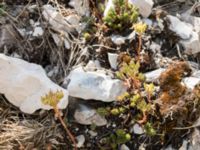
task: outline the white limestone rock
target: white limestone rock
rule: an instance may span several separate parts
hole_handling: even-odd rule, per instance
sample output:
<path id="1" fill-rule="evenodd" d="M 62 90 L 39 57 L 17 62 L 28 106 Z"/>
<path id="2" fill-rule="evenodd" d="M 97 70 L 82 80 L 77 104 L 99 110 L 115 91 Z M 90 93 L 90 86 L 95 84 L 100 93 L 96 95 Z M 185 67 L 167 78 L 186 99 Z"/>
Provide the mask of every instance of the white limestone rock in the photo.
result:
<path id="1" fill-rule="evenodd" d="M 68 38 L 68 33 L 77 31 L 78 32 L 80 33 L 86 26 L 86 24 L 82 22 L 81 24 L 80 20 L 81 22 L 81 17 L 79 15 L 75 14 L 71 14 L 65 17 L 61 14 L 58 12 L 57 8 L 52 6 L 52 5 L 47 4 L 42 7 L 43 9 L 42 14 L 45 20 L 50 24 L 52 28 L 60 33 L 62 33 L 63 37 Z M 81 5 L 78 1 L 79 5 Z"/>
<path id="2" fill-rule="evenodd" d="M 62 46 L 64 45 L 66 49 L 70 49 L 71 45 L 71 43 L 69 40 L 69 33 L 77 32 L 79 33 L 86 27 L 86 23 L 81 22 L 81 18 L 79 15 L 75 14 L 71 14 L 65 17 L 63 15 L 58 12 L 57 8 L 52 6 L 53 5 L 46 4 L 48 5 L 44 5 L 43 8 L 42 14 L 44 18 L 50 25 L 55 31 L 58 31 L 58 33 L 62 33 L 62 36 L 61 34 L 51 33 L 52 37 L 53 37 L 54 41 L 57 45 L 58 46 Z M 75 2 L 80 4 L 77 5 L 83 5 L 79 3 L 81 2 Z"/>
<path id="3" fill-rule="evenodd" d="M 117 60 L 119 55 L 114 53 L 108 53 L 108 57 L 109 63 L 111 67 L 111 68 L 116 70 L 118 65 L 118 64 Z"/>
<path id="4" fill-rule="evenodd" d="M 97 126 L 103 126 L 107 124 L 107 119 L 106 121 L 105 117 L 100 116 L 96 111 L 96 110 L 83 104 L 79 104 L 77 109 L 75 110 L 74 117 L 77 123 L 84 125 L 88 125 L 95 124 Z"/>
<path id="5" fill-rule="evenodd" d="M 144 74 L 146 78 L 147 83 L 148 82 L 156 82 L 156 79 L 157 81 L 162 72 L 166 71 L 165 70 L 164 68 L 159 68 L 159 69 L 148 72 Z"/>
<path id="6" fill-rule="evenodd" d="M 102 68 L 99 61 L 97 60 L 89 60 L 89 61 L 85 67 L 86 70 L 89 71 L 94 71 L 96 69 L 102 69 Z"/>
<path id="7" fill-rule="evenodd" d="M 51 5 L 47 4 L 48 5 L 44 5 L 43 8 L 42 14 L 44 18 L 50 25 L 55 31 L 58 31 L 58 33 L 62 33 L 62 36 L 52 33 L 51 33 L 55 43 L 57 44 L 57 46 L 65 45 L 65 48 L 69 49 L 70 47 L 70 42 L 68 40 L 70 31 L 71 32 L 77 31 L 76 30 L 77 24 L 76 26 L 72 26 L 69 21 L 73 19 L 66 18 L 61 15 L 57 10 L 56 8 Z"/>
<path id="8" fill-rule="evenodd" d="M 86 16 L 89 17 L 90 15 L 90 13 L 89 0 L 70 0 L 69 5 L 73 7 L 74 7 L 75 11 L 80 15 L 82 16 Z"/>
<path id="9" fill-rule="evenodd" d="M 120 147 L 120 150 L 130 150 L 128 146 L 124 144 L 123 143 Z"/>
<path id="10" fill-rule="evenodd" d="M 154 3 L 153 0 L 129 0 L 129 3 L 133 4 L 137 7 L 139 8 L 139 12 L 142 16 L 146 18 L 149 17 L 150 13 L 151 14 Z"/>
<path id="11" fill-rule="evenodd" d="M 51 33 L 53 34 L 51 34 L 54 41 L 57 46 L 59 47 L 63 45 L 63 41 L 59 35 L 57 34 Z"/>
<path id="12" fill-rule="evenodd" d="M 63 86 L 67 87 L 69 92 L 69 94 L 70 96 L 84 99 L 89 100 L 89 99 L 96 100 L 100 100 L 106 102 L 110 102 L 116 100 L 118 96 L 125 92 L 126 91 L 126 87 L 123 84 L 123 82 L 117 79 L 113 79 L 109 76 L 105 75 L 106 74 L 102 72 L 92 71 L 86 71 L 81 67 L 75 68 L 77 69 L 72 70 L 68 77 L 65 79 L 64 84 Z"/>
<path id="13" fill-rule="evenodd" d="M 64 45 L 66 49 L 70 49 L 70 45 L 71 47 L 70 43 L 67 38 L 63 38 L 63 37 L 57 34 L 53 33 L 51 33 L 53 39 L 55 43 L 58 47 L 60 47 Z"/>
<path id="14" fill-rule="evenodd" d="M 192 77 L 200 78 L 200 70 L 196 70 L 198 71 L 194 71 L 192 74 Z"/>
<path id="15" fill-rule="evenodd" d="M 190 141 L 185 139 L 186 140 L 183 140 L 182 146 L 178 149 L 180 150 L 189 150 L 188 147 L 190 143 Z"/>
<path id="16" fill-rule="evenodd" d="M 32 35 L 35 37 L 38 37 L 43 35 L 44 31 L 42 28 L 43 27 L 35 27 Z"/>
<path id="17" fill-rule="evenodd" d="M 200 52 L 200 41 L 199 36 L 197 32 L 192 32 L 192 35 L 190 39 L 186 40 L 181 40 L 180 43 L 182 44 L 185 49 L 184 53 L 189 54 L 187 55 L 192 55 L 196 54 Z"/>
<path id="18" fill-rule="evenodd" d="M 65 17 L 65 20 L 69 23 L 71 27 L 75 28 L 78 33 L 82 33 L 80 32 L 86 27 L 86 23 L 82 22 L 81 21 L 81 17 L 79 15 L 75 14 L 71 14 L 71 15 Z"/>
<path id="19" fill-rule="evenodd" d="M 181 21 L 181 20 L 174 16 L 168 15 L 167 17 L 170 21 L 171 23 L 169 27 L 170 29 L 171 30 L 177 34 L 181 39 L 180 42 L 183 46 L 185 49 L 185 53 L 189 55 L 193 55 L 199 53 L 200 51 L 199 47 L 200 47 L 200 38 L 199 32 L 200 34 L 200 29 L 198 23 L 198 21 L 194 22 L 188 19 L 186 19 L 187 17 L 184 19 L 188 22 L 191 21 L 191 22 L 189 23 L 188 23 Z M 193 23 L 193 25 L 191 24 L 190 23 L 192 23 Z M 195 23 L 197 25 L 194 25 Z"/>
<path id="20" fill-rule="evenodd" d="M 18 41 L 22 40 L 21 36 L 18 30 L 17 30 L 10 24 L 4 24 L 6 25 L 1 25 L 0 28 L 0 49 L 3 48 L 3 50 L 6 45 L 7 49 L 9 47 L 17 47 L 19 46 L 17 45 L 21 43 Z"/>
<path id="21" fill-rule="evenodd" d="M 56 8 L 55 8 L 51 5 L 44 5 L 43 8 L 42 14 L 45 19 L 46 20 L 47 20 L 52 27 L 53 28 L 58 31 L 64 31 L 68 32 L 72 31 L 72 27 L 71 29 L 69 25 L 63 16 L 58 12 Z"/>
<path id="22" fill-rule="evenodd" d="M 198 33 L 200 37 L 200 17 L 197 17 L 193 15 L 193 14 L 195 10 L 197 6 L 198 8 L 198 3 L 195 3 L 190 9 L 185 12 L 180 15 L 182 16 L 180 16 L 182 20 L 186 22 L 191 24 L 196 32 L 198 32 Z"/>
<path id="23" fill-rule="evenodd" d="M 194 77 L 188 77 L 183 79 L 183 83 L 185 84 L 187 88 L 192 89 L 198 84 L 200 83 L 200 78 Z"/>
<path id="24" fill-rule="evenodd" d="M 144 134 L 144 130 L 143 129 L 140 125 L 136 123 L 136 125 L 135 123 L 132 129 L 134 134 L 135 134 L 139 135 Z"/>
<path id="25" fill-rule="evenodd" d="M 112 42 L 116 44 L 117 45 L 121 45 L 125 43 L 126 38 L 121 36 L 122 35 L 112 35 L 111 38 Z"/>
<path id="26" fill-rule="evenodd" d="M 191 21 L 188 23 L 191 23 L 193 25 L 194 29 L 198 34 L 200 37 L 200 17 L 191 16 Z"/>
<path id="27" fill-rule="evenodd" d="M 191 24 L 192 25 L 193 25 L 195 31 L 197 31 L 200 35 L 200 17 L 191 16 L 187 17 L 183 16 L 181 18 L 186 22 Z"/>
<path id="28" fill-rule="evenodd" d="M 190 23 L 193 27 L 193 36 L 190 40 L 186 41 L 182 41 L 182 43 L 186 50 L 186 54 L 195 54 L 200 52 L 200 48 L 199 50 L 200 44 L 200 17 L 193 16 L 192 13 L 194 12 L 196 5 L 197 5 L 199 4 L 194 4 L 194 6 L 192 7 L 187 11 L 182 14 L 181 15 L 181 19 L 188 23 Z"/>
<path id="29" fill-rule="evenodd" d="M 170 23 L 169 29 L 177 34 L 181 39 L 186 40 L 190 39 L 192 35 L 193 28 L 192 25 L 182 21 L 178 18 L 174 16 L 168 15 L 167 16 L 167 17 L 169 20 L 171 24 Z"/>
<path id="30" fill-rule="evenodd" d="M 115 34 L 111 35 L 111 38 L 112 42 L 116 44 L 116 45 L 120 45 L 124 44 L 126 40 L 133 40 L 134 39 L 136 34 L 135 31 L 131 32 L 129 35 L 125 36 L 117 35 Z"/>
<path id="31" fill-rule="evenodd" d="M 58 106 L 61 109 L 65 109 L 68 104 L 68 91 L 62 88 L 51 81 L 46 75 L 44 70 L 41 66 L 31 63 L 29 63 L 23 60 L 6 56 L 4 54 L 0 54 L 0 93 L 4 94 L 8 101 L 14 105 L 20 108 L 21 111 L 30 114 L 35 112 L 36 110 L 41 109 L 49 110 L 52 107 L 42 104 L 41 99 L 41 97 L 47 95 L 50 90 L 54 92 L 58 91 L 63 91 L 64 95 L 64 96 L 59 103 Z"/>
<path id="32" fill-rule="evenodd" d="M 76 136 L 77 143 L 77 147 L 80 148 L 84 146 L 85 140 L 85 136 L 83 135 L 78 135 L 80 136 Z"/>

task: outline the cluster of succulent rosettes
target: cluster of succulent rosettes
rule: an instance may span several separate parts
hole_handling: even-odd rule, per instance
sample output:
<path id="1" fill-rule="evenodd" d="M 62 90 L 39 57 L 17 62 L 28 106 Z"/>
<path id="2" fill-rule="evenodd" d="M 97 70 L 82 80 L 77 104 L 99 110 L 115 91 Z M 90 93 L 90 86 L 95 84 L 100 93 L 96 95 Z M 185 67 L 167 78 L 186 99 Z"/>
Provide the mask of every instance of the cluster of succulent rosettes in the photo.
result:
<path id="1" fill-rule="evenodd" d="M 140 65 L 140 64 L 133 59 L 128 63 L 122 63 L 120 68 L 118 72 L 116 73 L 118 78 L 124 81 L 125 83 L 128 87 L 128 92 L 125 93 L 119 96 L 118 99 L 119 101 L 128 100 L 130 101 L 130 107 L 135 107 L 141 111 L 142 112 L 150 111 L 149 110 L 151 107 L 151 98 L 155 89 L 153 84 L 152 83 L 150 84 L 145 83 L 145 76 L 139 71 Z M 145 93 L 146 93 L 145 98 L 141 93 L 141 87 L 144 87 Z"/>
<path id="2" fill-rule="evenodd" d="M 110 8 L 106 16 L 104 16 L 103 20 L 106 25 L 111 28 L 115 30 L 123 30 L 124 28 L 128 28 L 130 27 L 137 21 L 139 13 L 138 12 L 138 8 L 132 4 L 128 3 L 128 0 L 113 0 L 114 8 Z"/>
<path id="3" fill-rule="evenodd" d="M 55 92 L 49 91 L 49 93 L 42 97 L 41 96 L 41 100 L 44 105 L 48 105 L 52 107 L 56 107 L 59 102 L 64 96 L 63 91 L 57 91 Z"/>
<path id="4" fill-rule="evenodd" d="M 123 62 L 121 63 L 119 71 L 116 73 L 118 78 L 124 81 L 124 82 L 128 87 L 128 91 L 119 96 L 118 97 L 118 105 L 115 106 L 110 109 L 110 114 L 117 117 L 118 116 L 122 116 L 122 114 L 126 114 L 128 113 L 131 119 L 143 125 L 144 129 L 147 133 L 149 135 L 154 135 L 155 131 L 149 122 L 149 120 L 148 116 L 154 114 L 154 105 L 152 100 L 151 100 L 154 94 L 155 88 L 153 84 L 151 83 L 149 84 L 145 83 L 145 78 L 143 74 L 139 71 L 140 65 L 140 64 L 133 59 L 132 59 L 128 62 Z"/>
<path id="5" fill-rule="evenodd" d="M 134 23 L 133 27 L 136 32 L 140 35 L 144 33 L 145 32 L 147 28 L 147 24 L 143 23 L 144 22 L 140 22 L 135 24 Z"/>
<path id="6" fill-rule="evenodd" d="M 134 88 L 132 89 L 137 88 L 137 89 L 141 87 L 141 83 L 145 80 L 145 76 L 141 73 L 139 71 L 140 66 L 139 62 L 135 62 L 135 60 L 133 59 L 131 59 L 130 62 L 126 63 L 127 62 L 122 62 L 119 70 L 116 74 L 119 79 L 123 80 L 128 87 L 129 89 Z"/>
<path id="7" fill-rule="evenodd" d="M 111 149 L 117 149 L 117 146 L 121 144 L 123 144 L 130 141 L 131 139 L 131 134 L 126 131 L 123 129 L 117 129 L 114 134 L 109 134 L 111 135 L 107 138 L 107 142 L 109 142 L 111 147 L 113 148 Z"/>

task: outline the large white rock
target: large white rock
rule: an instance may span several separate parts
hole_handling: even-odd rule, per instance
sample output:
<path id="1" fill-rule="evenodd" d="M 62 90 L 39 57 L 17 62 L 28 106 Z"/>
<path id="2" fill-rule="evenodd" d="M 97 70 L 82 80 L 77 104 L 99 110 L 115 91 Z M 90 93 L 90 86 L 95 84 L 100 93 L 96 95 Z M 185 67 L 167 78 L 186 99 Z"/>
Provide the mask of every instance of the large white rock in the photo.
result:
<path id="1" fill-rule="evenodd" d="M 152 10 L 152 8 L 154 4 L 153 0 L 129 0 L 129 2 L 133 4 L 137 7 L 139 8 L 139 12 L 142 16 L 146 18 L 147 17 L 151 14 Z"/>
<path id="2" fill-rule="evenodd" d="M 196 4 L 192 7 L 192 8 L 185 12 L 186 13 L 181 14 L 181 19 L 188 23 L 190 23 L 193 27 L 193 37 L 189 40 L 185 42 L 186 41 L 182 41 L 183 46 L 185 47 L 187 55 L 188 54 L 195 54 L 200 52 L 200 37 L 199 39 L 200 35 L 200 17 L 193 16 L 192 14 L 194 10 L 192 9 L 194 9 Z"/>
<path id="3" fill-rule="evenodd" d="M 187 23 L 182 21 L 176 17 L 174 16 L 168 15 L 167 17 L 170 21 L 171 23 L 169 27 L 170 29 L 171 30 L 177 34 L 181 39 L 180 42 L 183 46 L 185 49 L 185 53 L 189 55 L 192 55 L 200 52 L 200 34 L 200 29 L 199 25 L 200 19 L 199 21 L 197 20 L 193 22 L 187 17 L 185 17 L 185 21 L 189 22 L 191 23 Z M 192 23 L 194 24 L 189 24 Z"/>
<path id="4" fill-rule="evenodd" d="M 105 73 L 101 72 L 90 71 L 86 71 L 81 67 L 75 68 L 77 69 L 72 70 L 68 77 L 66 79 L 64 83 L 64 87 L 65 85 L 68 89 L 69 93 L 70 96 L 84 99 L 88 100 L 88 99 L 105 101 L 106 102 L 110 102 L 116 100 L 118 96 L 119 96 L 125 92 L 126 91 L 126 87 L 123 84 L 123 82 L 117 79 L 113 79 L 109 76 L 105 75 Z M 67 86 L 68 83 L 68 88 Z"/>
<path id="5" fill-rule="evenodd" d="M 192 89 L 198 84 L 200 83 L 200 78 L 194 77 L 187 77 L 183 79 L 183 83 L 185 84 L 187 88 Z"/>
<path id="6" fill-rule="evenodd" d="M 43 109 L 48 110 L 52 107 L 42 104 L 41 99 L 41 97 L 47 95 L 50 90 L 54 92 L 58 91 L 63 91 L 64 95 L 64 96 L 61 100 L 57 106 L 61 109 L 67 108 L 66 107 L 68 103 L 68 91 L 62 88 L 51 81 L 46 75 L 44 70 L 41 66 L 31 63 L 29 63 L 23 60 L 6 56 L 4 54 L 0 54 L 0 93 L 4 94 L 5 96 L 8 100 L 10 102 L 14 105 L 20 108 L 21 111 L 31 114 L 32 113 L 39 109 Z"/>
<path id="7" fill-rule="evenodd" d="M 182 20 L 186 22 L 191 24 L 192 26 L 193 24 L 194 30 L 199 32 L 200 30 L 200 26 L 199 28 L 200 22 L 200 17 L 196 17 L 191 15 L 186 14 L 182 14 L 181 17 Z"/>
<path id="8" fill-rule="evenodd" d="M 197 32 L 192 32 L 192 35 L 190 39 L 186 40 L 181 40 L 180 43 L 184 46 L 185 50 L 184 52 L 189 55 L 193 55 L 199 53 L 200 51 L 200 41 L 199 36 Z"/>
<path id="9" fill-rule="evenodd" d="M 193 25 L 194 29 L 199 35 L 200 37 L 200 17 L 191 16 L 191 19 L 189 23 L 191 23 Z"/>
<path id="10" fill-rule="evenodd" d="M 200 37 L 200 17 L 197 17 L 192 14 L 194 13 L 196 8 L 197 8 L 199 4 L 197 3 L 195 3 L 190 9 L 185 12 L 180 15 L 182 16 L 180 16 L 182 20 L 186 22 L 191 24 L 192 25 L 193 25 L 195 31 L 198 32 L 198 33 Z"/>
<path id="11" fill-rule="evenodd" d="M 182 21 L 176 17 L 175 16 L 167 15 L 168 20 L 169 18 L 170 24 L 169 29 L 176 33 L 181 39 L 186 40 L 190 39 L 192 35 L 193 28 L 192 25 Z"/>

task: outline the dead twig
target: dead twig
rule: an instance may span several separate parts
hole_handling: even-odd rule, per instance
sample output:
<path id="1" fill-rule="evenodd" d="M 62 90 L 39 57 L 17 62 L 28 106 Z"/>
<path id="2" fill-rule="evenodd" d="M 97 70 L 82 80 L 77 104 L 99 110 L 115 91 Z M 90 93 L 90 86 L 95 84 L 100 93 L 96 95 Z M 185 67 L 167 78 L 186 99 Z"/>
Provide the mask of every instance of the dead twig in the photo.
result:
<path id="1" fill-rule="evenodd" d="M 68 136 L 69 136 L 74 145 L 74 150 L 77 150 L 77 146 L 76 141 L 73 135 L 68 128 L 66 124 L 63 120 L 61 116 L 60 112 L 57 107 L 54 107 L 54 111 L 56 115 L 56 116 L 59 120 L 66 131 Z"/>

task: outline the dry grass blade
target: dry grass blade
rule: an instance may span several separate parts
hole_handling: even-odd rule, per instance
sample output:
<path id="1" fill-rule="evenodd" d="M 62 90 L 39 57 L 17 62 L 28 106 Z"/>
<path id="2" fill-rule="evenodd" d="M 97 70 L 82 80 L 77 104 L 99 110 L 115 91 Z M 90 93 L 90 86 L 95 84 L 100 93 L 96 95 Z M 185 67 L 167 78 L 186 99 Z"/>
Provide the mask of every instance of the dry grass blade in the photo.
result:
<path id="1" fill-rule="evenodd" d="M 18 109 L 14 107 L 9 103 L 1 96 L 0 99 L 1 100 L 0 107 L 0 149 L 4 149 L 9 150 L 20 149 L 18 148 L 23 147 L 26 149 L 34 149 L 32 148 L 44 149 L 50 144 L 52 148 L 57 149 L 61 147 L 65 147 L 67 143 L 66 142 L 66 141 L 62 143 L 64 139 L 65 134 L 62 129 L 61 126 L 54 121 L 54 116 L 50 114 L 42 117 L 38 115 L 36 117 L 34 116 L 27 116 L 21 113 Z"/>

